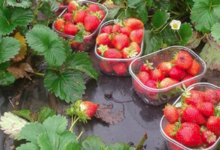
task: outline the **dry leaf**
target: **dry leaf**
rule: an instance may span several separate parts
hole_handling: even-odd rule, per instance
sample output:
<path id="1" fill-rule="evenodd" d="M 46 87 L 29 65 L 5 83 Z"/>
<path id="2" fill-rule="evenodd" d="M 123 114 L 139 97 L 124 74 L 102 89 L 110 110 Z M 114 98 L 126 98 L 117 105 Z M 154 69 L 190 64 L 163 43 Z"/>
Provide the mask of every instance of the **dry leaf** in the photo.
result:
<path id="1" fill-rule="evenodd" d="M 11 73 L 15 76 L 16 79 L 21 78 L 25 78 L 23 77 L 30 79 L 28 80 L 32 80 L 28 74 L 27 74 L 25 70 L 14 66 L 11 66 L 6 70 Z"/>
<path id="2" fill-rule="evenodd" d="M 27 72 L 33 73 L 34 71 L 31 66 L 27 63 L 20 63 L 19 66 L 19 68 L 25 70 Z"/>
<path id="3" fill-rule="evenodd" d="M 123 109 L 120 109 L 118 112 L 114 113 L 112 112 L 113 104 L 105 105 L 107 104 L 100 104 L 97 110 L 95 115 L 94 116 L 99 119 L 109 124 L 114 125 L 112 124 L 117 124 L 124 119 L 124 113 Z"/>

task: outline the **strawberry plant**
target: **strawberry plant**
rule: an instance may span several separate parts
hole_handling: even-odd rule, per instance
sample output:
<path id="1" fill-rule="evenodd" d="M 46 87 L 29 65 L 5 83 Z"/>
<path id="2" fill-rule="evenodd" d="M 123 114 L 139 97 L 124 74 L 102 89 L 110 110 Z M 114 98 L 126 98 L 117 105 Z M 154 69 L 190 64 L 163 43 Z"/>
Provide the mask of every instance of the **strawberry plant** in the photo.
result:
<path id="1" fill-rule="evenodd" d="M 84 93 L 85 88 L 85 77 L 88 76 L 97 80 L 98 75 L 96 70 L 92 68 L 92 63 L 87 53 L 83 52 L 79 53 L 73 52 L 69 45 L 69 41 L 62 38 L 49 27 L 55 18 L 55 13 L 59 7 L 58 3 L 54 0 L 21 1 L 21 2 L 6 0 L 0 1 L 0 20 L 1 24 L 0 31 L 0 86 L 7 86 L 14 83 L 17 78 L 26 78 L 32 81 L 33 75 L 37 75 L 42 76 L 44 80 L 44 84 L 48 91 L 54 94 L 62 100 L 68 102 L 73 102 L 81 98 Z M 43 71 L 39 70 L 35 60 L 36 56 L 41 57 L 46 65 Z"/>

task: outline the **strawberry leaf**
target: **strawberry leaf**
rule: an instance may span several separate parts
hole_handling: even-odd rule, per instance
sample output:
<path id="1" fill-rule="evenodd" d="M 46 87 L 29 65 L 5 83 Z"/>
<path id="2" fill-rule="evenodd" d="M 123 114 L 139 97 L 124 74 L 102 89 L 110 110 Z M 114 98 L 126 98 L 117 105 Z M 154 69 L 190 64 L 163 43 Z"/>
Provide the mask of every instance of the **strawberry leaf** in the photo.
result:
<path id="1" fill-rule="evenodd" d="M 172 8 L 172 4 L 170 0 L 160 0 L 156 1 L 154 0 L 153 3 L 153 4 L 157 9 L 166 10 L 170 10 Z"/>
<path id="2" fill-rule="evenodd" d="M 81 148 L 81 150 L 103 150 L 105 148 L 105 144 L 99 137 L 93 136 L 88 136 L 80 142 Z"/>
<path id="3" fill-rule="evenodd" d="M 61 66 L 65 60 L 66 58 L 66 54 L 65 52 L 63 43 L 55 32 L 48 27 L 41 25 L 35 25 L 33 29 L 29 31 L 26 35 L 27 42 L 30 47 L 37 52 L 44 55 L 47 63 L 51 66 Z"/>
<path id="4" fill-rule="evenodd" d="M 37 122 L 42 123 L 48 118 L 54 116 L 56 113 L 56 111 L 51 109 L 48 107 L 42 107 L 40 111 L 38 113 L 38 117 Z"/>
<path id="5" fill-rule="evenodd" d="M 170 15 L 169 13 L 168 13 L 164 10 L 158 10 L 154 13 L 152 21 L 153 25 L 155 28 L 159 28 L 165 24 L 166 24 L 168 19 L 169 19 Z"/>
<path id="6" fill-rule="evenodd" d="M 18 116 L 28 120 L 29 121 L 33 122 L 37 120 L 37 114 L 34 114 L 36 113 L 29 111 L 31 110 L 13 110 L 12 113 Z"/>
<path id="7" fill-rule="evenodd" d="M 145 23 L 148 21 L 148 13 L 145 5 L 143 4 L 139 5 L 136 9 L 136 11 L 138 15 L 144 24 Z"/>
<path id="8" fill-rule="evenodd" d="M 3 62 L 5 63 L 0 63 L 0 71 L 4 71 L 9 67 L 10 63 L 8 62 Z"/>
<path id="9" fill-rule="evenodd" d="M 107 20 L 111 20 L 115 19 L 116 16 L 121 8 L 115 8 L 113 9 L 109 9 L 108 15 L 107 16 Z"/>
<path id="10" fill-rule="evenodd" d="M 115 4 L 120 6 L 124 6 L 124 0 L 112 0 Z"/>
<path id="11" fill-rule="evenodd" d="M 30 7 L 32 5 L 32 1 L 30 0 L 22 0 L 19 2 L 18 2 L 14 0 L 6 0 L 6 4 L 10 5 L 8 6 L 17 7 L 27 8 Z"/>
<path id="12" fill-rule="evenodd" d="M 138 4 L 142 3 L 144 1 L 142 0 L 134 0 L 136 1 L 132 0 L 127 0 L 127 3 L 128 7 L 132 8 L 136 8 Z"/>
<path id="13" fill-rule="evenodd" d="M 84 93 L 85 88 L 85 83 L 83 75 L 81 71 L 73 70 L 67 70 L 63 72 L 57 71 L 52 70 L 48 69 L 45 76 L 44 80 L 44 84 L 51 93 L 53 93 L 62 100 L 65 100 L 67 103 L 77 101 L 75 100 L 81 99 L 81 98 Z"/>
<path id="14" fill-rule="evenodd" d="M 193 2 L 195 2 L 195 3 L 192 8 L 191 15 L 191 19 L 192 23 L 195 23 L 195 26 L 196 30 L 200 31 L 203 33 L 208 33 L 210 32 L 213 25 L 214 24 L 218 22 L 220 18 L 220 1 L 214 0 L 208 0 L 204 1 L 202 0 L 198 0 Z"/>
<path id="15" fill-rule="evenodd" d="M 108 147 L 108 150 L 135 150 L 135 148 L 134 147 L 130 147 L 128 144 L 122 143 L 118 143 L 114 144 L 110 144 Z"/>
<path id="16" fill-rule="evenodd" d="M 80 150 L 80 148 L 78 144 L 74 143 L 71 143 L 67 144 L 66 148 L 63 150 Z"/>
<path id="17" fill-rule="evenodd" d="M 40 148 L 34 144 L 32 143 L 25 143 L 27 144 L 23 144 L 17 148 L 15 149 L 18 150 L 40 150 Z"/>
<path id="18" fill-rule="evenodd" d="M 185 23 L 181 25 L 179 32 L 180 35 L 182 40 L 180 44 L 184 46 L 185 46 L 192 35 L 192 29 L 189 23 Z"/>
<path id="19" fill-rule="evenodd" d="M 15 77 L 12 73 L 4 72 L 0 72 L 0 85 L 3 86 L 7 86 L 13 83 L 14 83 L 15 79 Z"/>
<path id="20" fill-rule="evenodd" d="M 1 24 L 0 29 L 0 34 L 7 35 L 5 34 L 9 34 L 16 28 L 14 27 L 20 26 L 24 26 L 29 24 L 33 19 L 33 15 L 32 11 L 28 9 L 18 8 L 14 8 L 12 9 L 3 7 L 3 8 L 0 9 L 0 20 Z"/>
<path id="21" fill-rule="evenodd" d="M 164 38 L 163 39 L 163 43 L 167 45 L 174 45 L 178 43 L 178 37 L 177 32 L 176 32 L 169 27 L 166 27 L 162 32 L 162 37 L 166 37 Z"/>
<path id="22" fill-rule="evenodd" d="M 216 42 L 219 43 L 220 43 L 220 23 L 215 23 L 217 24 L 214 24 L 211 30 L 211 34 Z"/>
<path id="23" fill-rule="evenodd" d="M 74 40 L 72 41 L 76 42 L 81 43 L 83 42 L 83 31 L 82 30 L 80 31 L 74 36 Z"/>
<path id="24" fill-rule="evenodd" d="M 2 63 L 6 61 L 10 60 L 10 58 L 12 58 L 19 52 L 21 44 L 19 41 L 14 38 L 10 37 L 6 37 L 1 39 L 0 40 L 0 63 Z"/>

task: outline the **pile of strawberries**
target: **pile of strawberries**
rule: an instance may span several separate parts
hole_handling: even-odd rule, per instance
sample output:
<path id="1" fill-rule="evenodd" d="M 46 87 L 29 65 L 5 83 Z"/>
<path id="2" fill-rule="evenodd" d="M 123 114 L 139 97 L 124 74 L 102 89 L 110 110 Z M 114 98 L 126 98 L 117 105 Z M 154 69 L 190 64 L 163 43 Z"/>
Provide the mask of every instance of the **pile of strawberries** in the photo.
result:
<path id="1" fill-rule="evenodd" d="M 140 72 L 135 76 L 146 86 L 155 89 L 160 89 L 168 87 L 173 85 L 191 78 L 199 74 L 201 69 L 201 67 L 197 60 L 193 59 L 189 52 L 184 50 L 181 50 L 177 53 L 176 53 L 172 60 L 159 63 L 155 68 L 153 68 L 151 63 L 147 61 L 147 62 L 141 65 L 140 70 Z M 145 94 L 149 97 L 153 99 L 157 99 L 156 95 L 158 93 L 145 90 L 135 79 L 133 83 L 135 88 L 140 94 Z M 190 80 L 190 82 L 188 82 L 184 85 L 187 87 L 192 84 L 196 82 L 196 80 Z"/>
<path id="2" fill-rule="evenodd" d="M 165 106 L 164 111 L 164 115 L 166 119 L 169 123 L 165 126 L 164 131 L 166 135 L 187 147 L 192 148 L 206 148 L 211 146 L 215 143 L 218 138 L 220 134 L 220 110 L 218 105 L 220 100 L 220 90 L 212 88 L 206 87 L 205 91 L 199 90 L 189 89 L 183 93 L 180 100 L 181 100 L 180 104 L 175 106 L 169 104 Z M 170 147 L 174 150 L 179 150 L 178 146 L 170 142 Z"/>
<path id="3" fill-rule="evenodd" d="M 144 25 L 141 20 L 134 18 L 129 18 L 125 20 L 120 20 L 114 21 L 114 23 L 104 26 L 101 30 L 100 34 L 97 36 L 96 41 L 97 46 L 96 50 L 98 55 L 102 57 L 107 58 L 100 61 L 100 66 L 101 70 L 107 73 L 111 74 L 120 75 L 124 75 L 127 73 L 127 69 L 131 61 L 131 59 L 129 62 L 124 59 L 130 59 L 136 57 L 141 51 L 141 45 L 144 34 L 143 25 L 144 27 Z M 113 59 L 117 59 L 116 61 L 112 60 Z M 111 61 L 108 61 L 108 59 L 111 59 Z"/>

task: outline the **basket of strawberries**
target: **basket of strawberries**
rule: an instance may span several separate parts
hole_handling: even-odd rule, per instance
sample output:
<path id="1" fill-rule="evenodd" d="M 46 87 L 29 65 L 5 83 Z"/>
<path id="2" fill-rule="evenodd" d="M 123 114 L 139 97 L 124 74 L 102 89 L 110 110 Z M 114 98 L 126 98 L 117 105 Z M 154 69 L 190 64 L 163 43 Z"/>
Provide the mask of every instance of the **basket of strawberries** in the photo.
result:
<path id="1" fill-rule="evenodd" d="M 201 83 L 196 83 L 188 87 L 182 94 L 173 104 L 174 105 L 169 104 L 165 106 L 164 111 L 164 115 L 161 119 L 160 124 L 160 129 L 161 133 L 166 140 L 167 146 L 172 150 L 192 150 L 196 149 L 203 150 L 217 150 L 218 145 L 220 140 L 219 135 L 220 137 L 220 109 L 219 105 L 220 95 L 220 88 L 210 83 L 200 82 Z"/>
<path id="2" fill-rule="evenodd" d="M 95 54 L 97 56 L 99 63 L 100 70 L 104 73 L 108 75 L 119 76 L 129 76 L 128 68 L 132 60 L 140 56 L 141 56 L 143 48 L 144 30 L 144 25 L 141 20 L 134 18 L 129 18 L 125 20 L 111 20 L 104 23 L 100 28 L 98 35 L 96 39 Z"/>
<path id="3" fill-rule="evenodd" d="M 206 71 L 206 65 L 204 61 L 194 52 L 186 47 L 178 46 L 173 46 L 166 48 L 150 54 L 137 58 L 131 62 L 129 69 L 129 73 L 131 74 L 132 78 L 133 87 L 137 94 L 148 104 L 155 105 L 159 105 L 167 102 L 176 98 L 181 94 L 183 86 L 187 87 L 192 84 L 200 81 L 204 75 Z"/>
<path id="4" fill-rule="evenodd" d="M 107 8 L 103 5 L 95 2 L 89 1 L 81 0 L 79 1 L 70 1 L 68 5 L 53 23 L 52 26 L 53 30 L 57 32 L 59 36 L 69 41 L 73 50 L 80 51 L 88 51 L 95 43 L 95 39 L 97 35 L 100 26 L 105 20 L 107 16 L 108 12 Z"/>

